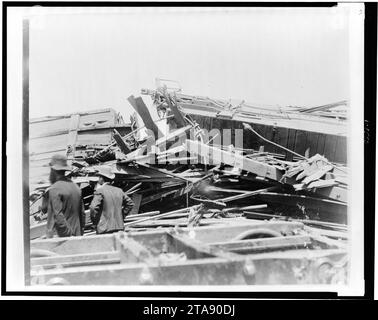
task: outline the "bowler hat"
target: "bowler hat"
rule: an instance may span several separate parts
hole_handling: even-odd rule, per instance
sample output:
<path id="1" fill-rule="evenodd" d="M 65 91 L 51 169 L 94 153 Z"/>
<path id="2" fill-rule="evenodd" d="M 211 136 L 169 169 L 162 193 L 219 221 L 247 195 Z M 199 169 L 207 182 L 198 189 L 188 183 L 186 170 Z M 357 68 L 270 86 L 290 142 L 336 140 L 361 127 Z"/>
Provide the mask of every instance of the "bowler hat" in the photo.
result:
<path id="1" fill-rule="evenodd" d="M 112 171 L 111 167 L 107 166 L 99 166 L 97 170 L 97 175 L 99 175 L 107 178 L 112 180 L 113 179 L 115 178 L 115 174 Z"/>
<path id="2" fill-rule="evenodd" d="M 53 155 L 49 164 L 52 169 L 59 171 L 71 171 L 72 169 L 67 163 L 67 157 L 64 155 L 60 154 L 56 154 L 54 155 Z"/>

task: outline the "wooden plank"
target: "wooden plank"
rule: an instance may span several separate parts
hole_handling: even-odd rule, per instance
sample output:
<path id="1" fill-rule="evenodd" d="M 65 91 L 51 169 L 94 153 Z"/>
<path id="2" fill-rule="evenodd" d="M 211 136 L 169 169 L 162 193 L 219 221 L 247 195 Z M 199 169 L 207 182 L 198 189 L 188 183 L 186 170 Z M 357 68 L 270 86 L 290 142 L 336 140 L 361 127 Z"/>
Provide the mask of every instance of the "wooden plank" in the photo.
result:
<path id="1" fill-rule="evenodd" d="M 135 98 L 132 94 L 128 99 L 129 102 L 140 116 L 142 119 L 144 123 L 146 128 L 152 131 L 156 140 L 159 137 L 163 136 L 163 135 L 158 128 L 156 124 L 153 120 L 149 111 L 147 107 L 143 101 L 141 97 L 139 97 Z"/>
<path id="2" fill-rule="evenodd" d="M 172 103 L 169 95 L 165 94 L 166 101 L 168 105 L 174 116 L 174 120 L 176 123 L 178 128 L 184 127 L 186 125 L 185 120 L 181 112 L 179 111 L 176 103 Z"/>
<path id="3" fill-rule="evenodd" d="M 125 221 L 133 221 L 141 218 L 142 217 L 152 216 L 160 214 L 160 211 L 153 211 L 149 212 L 133 214 L 128 215 L 125 219 Z"/>
<path id="4" fill-rule="evenodd" d="M 126 191 L 124 192 L 127 194 L 131 193 L 133 191 L 141 186 L 143 184 L 140 182 L 136 184 L 130 188 Z"/>
<path id="5" fill-rule="evenodd" d="M 307 186 L 308 189 L 315 188 L 321 188 L 333 186 L 338 185 L 338 181 L 337 183 L 335 179 L 329 179 L 325 180 L 318 180 L 311 183 Z"/>
<path id="6" fill-rule="evenodd" d="M 205 188 L 210 191 L 226 193 L 248 193 L 251 191 L 249 190 L 233 189 L 229 189 L 210 185 Z"/>
<path id="7" fill-rule="evenodd" d="M 115 140 L 117 144 L 120 149 L 124 154 L 128 154 L 131 151 L 125 142 L 122 138 L 118 131 L 115 128 L 114 131 L 113 137 Z"/>
<path id="8" fill-rule="evenodd" d="M 307 184 L 311 182 L 319 179 L 325 175 L 325 174 L 333 169 L 333 166 L 331 165 L 325 165 L 315 172 L 311 174 L 302 180 L 303 183 Z"/>
<path id="9" fill-rule="evenodd" d="M 237 207 L 238 210 L 255 210 L 266 209 L 268 207 L 267 204 L 262 204 L 260 205 L 253 205 L 241 207 Z M 225 211 L 227 211 L 230 209 L 225 209 Z M 231 207 L 230 210 L 232 209 Z"/>
<path id="10" fill-rule="evenodd" d="M 330 229 L 340 231 L 342 231 L 346 233 L 347 229 L 347 225 L 346 224 L 334 223 L 323 221 L 314 220 L 306 219 L 293 218 L 285 216 L 272 214 L 273 213 L 264 213 L 258 212 L 244 211 L 243 213 L 246 218 L 249 219 L 255 219 L 268 220 L 275 219 L 287 221 L 300 222 L 306 225 L 313 225 L 317 227 Z"/>
<path id="11" fill-rule="evenodd" d="M 200 206 L 197 205 L 195 206 L 194 206 L 186 208 L 173 211 L 157 215 L 139 219 L 135 221 L 128 222 L 124 224 L 125 228 L 139 223 L 141 222 L 159 219 L 176 213 L 189 211 L 192 207 L 194 209 Z"/>
<path id="12" fill-rule="evenodd" d="M 260 194 L 260 193 L 272 191 L 277 189 L 278 188 L 277 186 L 273 186 L 273 187 L 266 188 L 248 192 L 246 193 L 241 194 L 217 200 L 217 201 L 226 203 L 229 202 L 242 199 L 256 195 Z"/>

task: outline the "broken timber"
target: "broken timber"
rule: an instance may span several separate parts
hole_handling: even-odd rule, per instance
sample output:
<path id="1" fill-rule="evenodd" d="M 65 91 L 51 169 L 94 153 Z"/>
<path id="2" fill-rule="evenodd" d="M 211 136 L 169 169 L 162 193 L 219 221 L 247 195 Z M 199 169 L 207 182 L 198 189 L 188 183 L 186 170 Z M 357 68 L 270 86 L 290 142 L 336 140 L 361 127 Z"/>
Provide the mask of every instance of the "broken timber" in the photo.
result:
<path id="1" fill-rule="evenodd" d="M 137 140 L 134 133 L 140 128 L 122 137 L 115 127 L 110 131 L 112 140 L 98 146 L 91 140 L 92 157 L 102 164 L 111 166 L 116 174 L 116 181 L 126 194 L 132 195 L 135 203 L 133 214 L 125 218 L 125 231 L 111 236 L 97 236 L 90 232 L 84 237 L 64 239 L 52 239 L 34 242 L 32 252 L 33 280 L 35 284 L 51 284 L 58 278 L 62 284 L 85 284 L 92 279 L 95 284 L 267 284 L 274 279 L 273 283 L 328 283 L 335 280 L 319 278 L 317 271 L 319 260 L 338 262 L 334 270 L 344 269 L 345 243 L 337 243 L 336 238 L 345 238 L 344 230 L 331 230 L 331 224 L 309 220 L 301 222 L 309 225 L 321 227 L 327 226 L 328 230 L 316 231 L 304 228 L 303 224 L 285 221 L 264 223 L 241 218 L 240 210 L 247 216 L 246 210 L 270 210 L 274 204 L 286 204 L 303 209 L 340 211 L 346 208 L 347 192 L 346 169 L 337 166 L 318 154 L 302 161 L 284 161 L 282 156 L 274 152 L 264 152 L 264 147 L 260 146 L 259 150 L 235 148 L 229 144 L 217 146 L 202 143 L 201 128 L 188 114 L 180 113 L 190 107 L 189 99 L 182 105 L 182 97 L 163 92 L 163 106 L 170 115 L 166 118 L 169 129 L 164 137 L 140 97 L 130 96 L 128 100 L 143 119 L 146 128 L 151 130 L 157 140 L 150 144 L 151 134 L 145 138 Z M 174 210 L 182 205 L 179 197 L 192 192 L 194 186 L 202 180 L 210 181 L 218 186 L 229 182 L 235 189 L 212 187 L 213 191 L 234 193 L 238 195 L 215 200 L 187 197 L 187 208 Z M 96 170 L 87 156 L 76 160 L 73 179 L 86 193 L 83 197 L 87 207 L 92 197 L 90 184 L 96 182 L 91 176 Z M 238 110 L 229 103 L 224 104 L 210 99 L 195 99 L 194 103 L 206 109 L 206 103 L 210 103 L 217 111 L 217 118 L 225 120 L 238 116 Z M 75 142 L 80 135 L 80 117 L 72 116 L 67 139 Z M 200 207 L 203 218 L 198 227 L 186 228 L 191 216 Z M 303 258 L 310 262 L 304 277 L 297 277 L 297 270 L 303 268 Z M 258 197 L 240 202 L 240 207 L 227 207 L 226 203 L 252 197 Z M 66 152 L 77 154 L 76 144 L 68 143 Z M 43 223 L 32 228 L 31 235 L 37 235 L 44 227 Z M 189 129 L 194 131 L 195 140 L 179 140 L 187 137 Z M 301 146 L 294 146 L 303 150 L 297 156 L 302 159 L 303 151 L 308 158 L 310 151 Z M 189 200 L 197 200 L 202 202 L 201 206 L 190 207 Z M 50 255 L 43 257 L 35 255 L 49 249 Z M 141 229 L 164 227 L 153 233 Z M 169 209 L 163 205 L 171 205 L 164 198 L 176 200 Z M 160 199 L 159 208 L 149 204 Z M 144 205 L 147 213 L 137 214 Z M 111 159 L 95 156 L 111 154 Z M 297 117 L 309 120 L 309 116 L 304 114 Z M 281 123 L 294 121 L 280 118 Z M 274 112 L 267 114 L 270 122 Z M 292 132 L 286 129 L 288 139 Z M 33 196 L 38 198 L 39 190 Z M 291 147 L 284 149 L 290 152 Z"/>
<path id="2" fill-rule="evenodd" d="M 205 144 L 198 141 L 186 140 L 187 149 L 191 154 L 195 154 L 200 156 L 204 158 L 206 162 L 214 165 L 218 165 L 224 163 L 230 165 L 239 169 L 245 170 L 261 177 L 276 181 L 280 181 L 283 177 L 282 172 L 273 166 L 257 161 L 248 158 L 241 155 L 219 149 L 219 148 L 209 146 Z"/>
<path id="3" fill-rule="evenodd" d="M 159 137 L 163 135 L 162 134 L 153 120 L 147 107 L 144 103 L 141 97 L 139 97 L 135 98 L 132 94 L 128 99 L 129 102 L 141 117 L 147 129 L 151 130 L 155 136 L 155 137 Z"/>

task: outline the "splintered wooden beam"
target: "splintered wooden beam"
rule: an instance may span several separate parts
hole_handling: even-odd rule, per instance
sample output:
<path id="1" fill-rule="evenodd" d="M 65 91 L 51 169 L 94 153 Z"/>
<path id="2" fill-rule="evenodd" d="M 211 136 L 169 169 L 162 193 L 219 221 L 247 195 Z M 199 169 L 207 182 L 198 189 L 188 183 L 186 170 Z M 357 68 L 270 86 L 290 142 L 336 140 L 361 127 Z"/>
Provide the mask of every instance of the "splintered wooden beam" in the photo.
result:
<path id="1" fill-rule="evenodd" d="M 162 136 L 162 134 L 159 130 L 156 124 L 153 120 L 149 111 L 147 107 L 143 101 L 141 97 L 139 97 L 135 98 L 132 94 L 128 99 L 129 102 L 141 117 L 144 123 L 146 128 L 152 131 L 156 137 Z"/>
<path id="2" fill-rule="evenodd" d="M 185 120 L 182 114 L 179 110 L 177 106 L 177 104 L 172 104 L 170 97 L 168 94 L 165 94 L 166 101 L 170 110 L 171 110 L 174 116 L 174 120 L 176 123 L 178 128 L 184 127 L 185 125 Z"/>
<path id="3" fill-rule="evenodd" d="M 122 138 L 118 131 L 115 128 L 114 131 L 113 137 L 115 140 L 117 144 L 120 149 L 124 154 L 128 154 L 131 151 L 125 142 Z"/>

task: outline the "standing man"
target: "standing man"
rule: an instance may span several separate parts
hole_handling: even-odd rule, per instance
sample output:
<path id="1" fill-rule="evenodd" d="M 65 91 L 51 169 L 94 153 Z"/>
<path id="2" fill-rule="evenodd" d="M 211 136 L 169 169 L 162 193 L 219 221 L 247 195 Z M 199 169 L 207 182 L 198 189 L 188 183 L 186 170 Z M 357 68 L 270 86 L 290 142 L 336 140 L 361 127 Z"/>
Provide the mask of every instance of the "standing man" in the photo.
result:
<path id="1" fill-rule="evenodd" d="M 97 174 L 99 178 L 99 185 L 94 194 L 94 197 L 90 206 L 90 213 L 91 219 L 96 228 L 97 234 L 111 233 L 114 232 L 124 230 L 124 219 L 129 212 L 130 212 L 134 205 L 133 201 L 119 188 L 112 185 L 111 184 L 115 176 L 110 167 L 102 166 L 99 169 Z"/>
<path id="2" fill-rule="evenodd" d="M 64 175 L 66 171 L 71 171 L 71 169 L 68 165 L 66 156 L 57 154 L 53 156 L 50 162 L 50 181 L 52 185 L 49 188 L 46 200 L 47 214 L 47 238 L 51 238 L 55 231 L 59 237 L 79 236 L 83 234 L 85 219 L 84 205 L 82 200 L 80 188 Z"/>

